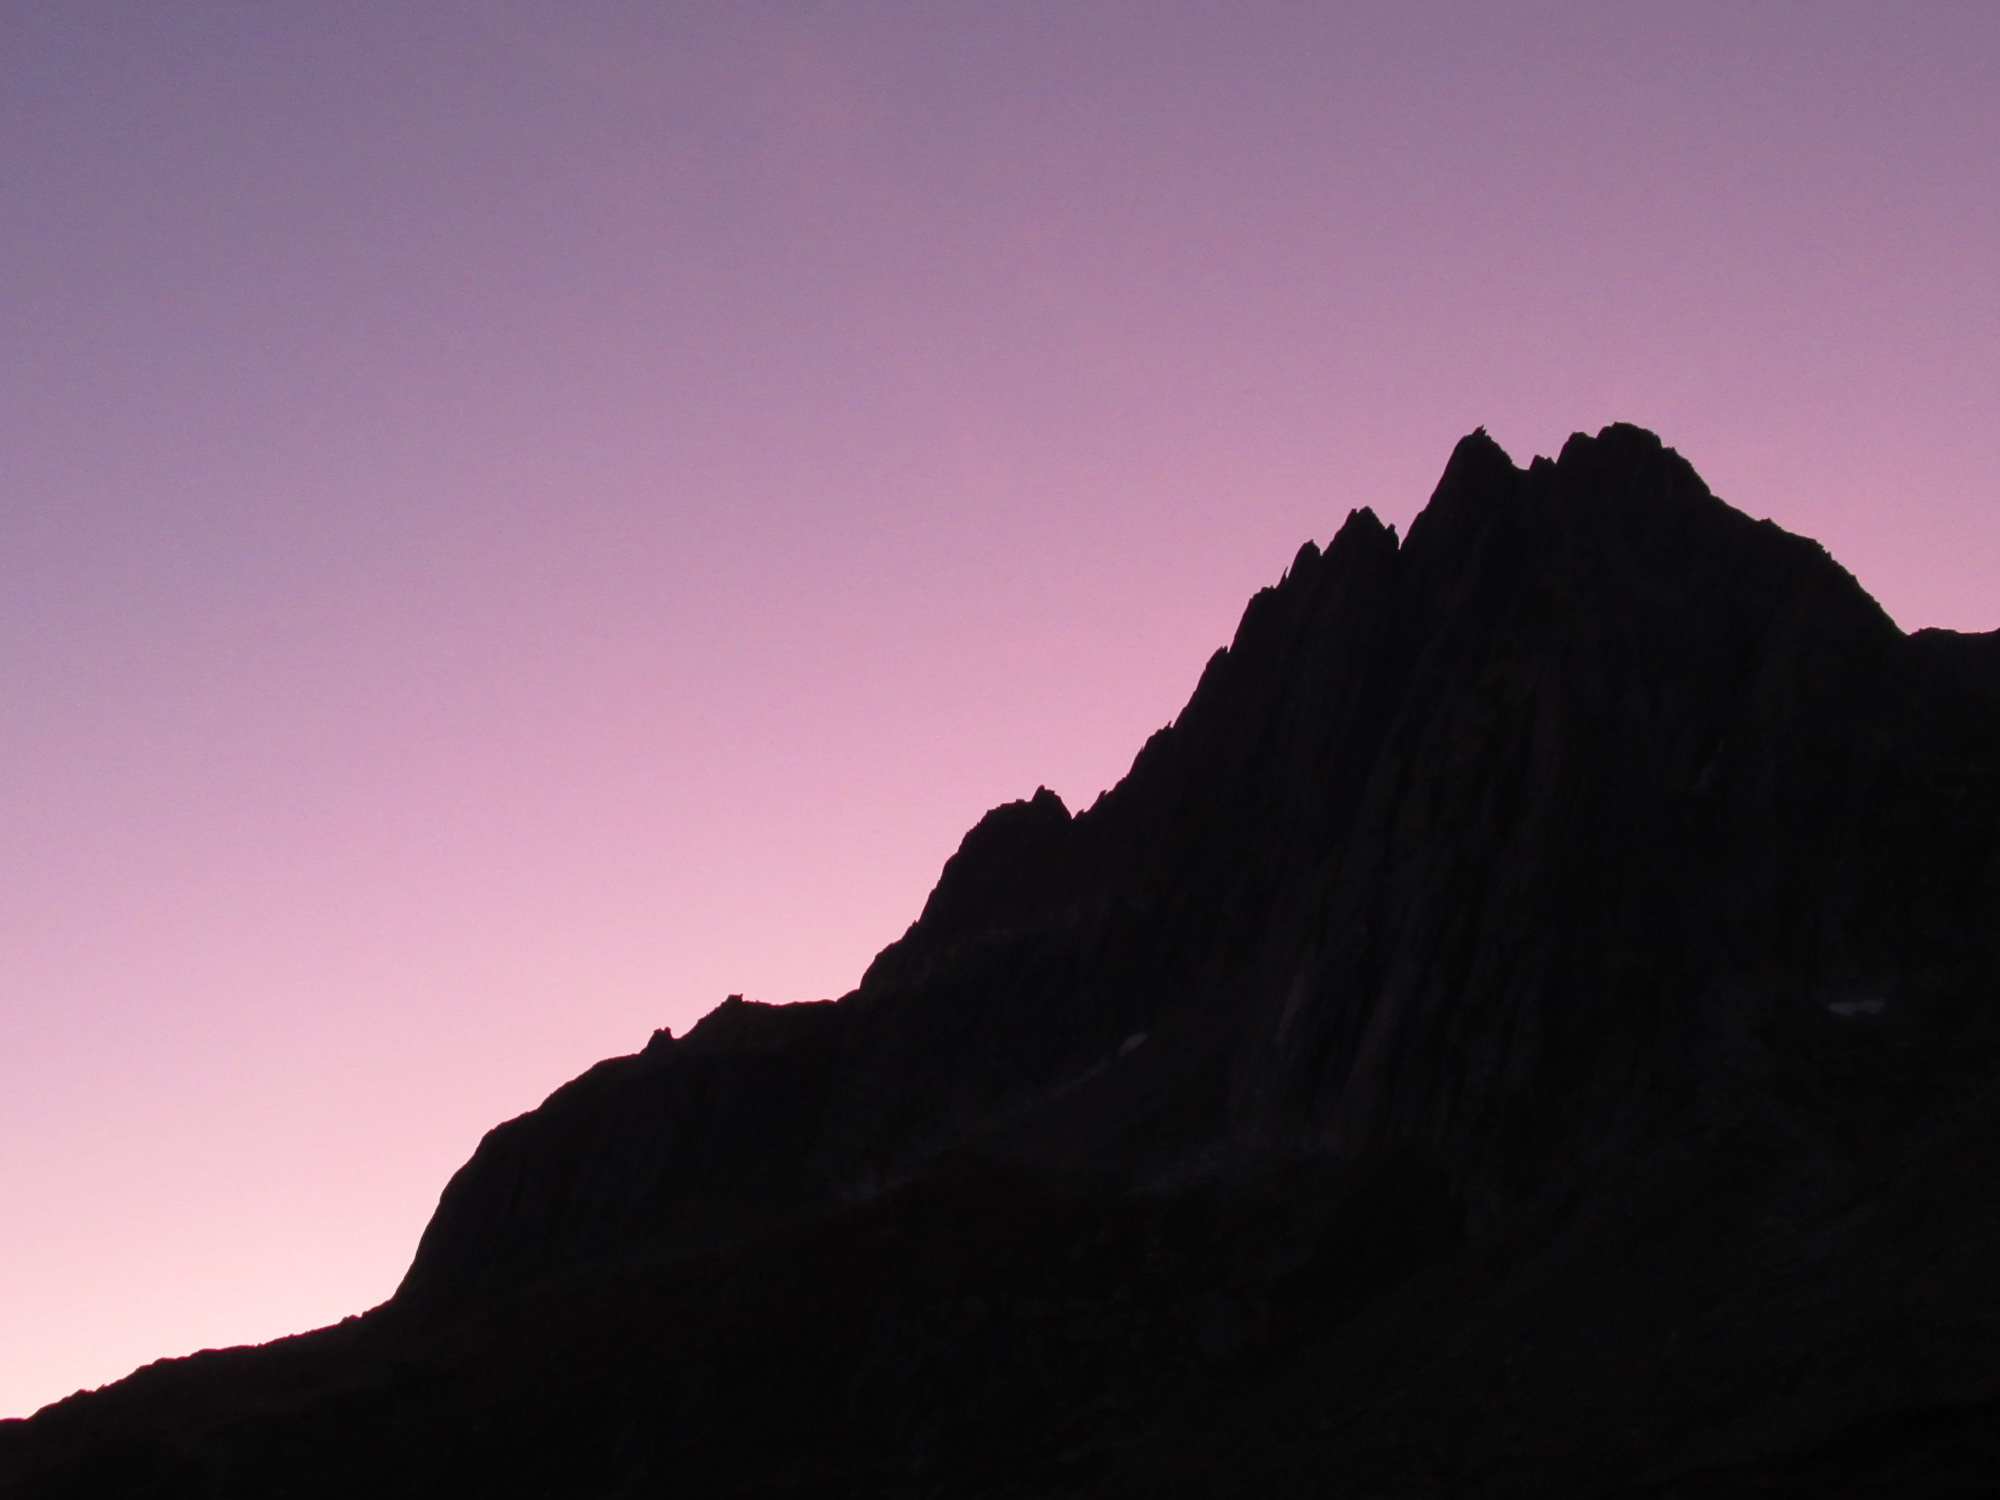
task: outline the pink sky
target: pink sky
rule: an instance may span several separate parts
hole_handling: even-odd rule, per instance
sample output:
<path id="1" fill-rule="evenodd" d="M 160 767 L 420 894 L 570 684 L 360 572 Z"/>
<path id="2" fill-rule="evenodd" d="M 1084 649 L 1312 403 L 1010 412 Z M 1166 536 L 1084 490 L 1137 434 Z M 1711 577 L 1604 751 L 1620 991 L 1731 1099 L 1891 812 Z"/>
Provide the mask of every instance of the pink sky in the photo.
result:
<path id="1" fill-rule="evenodd" d="M 1084 805 L 1182 701 L 1249 594 L 1359 504 L 1406 524 L 1459 436 L 1482 423 L 1521 461 L 1618 418 L 1654 427 L 1736 505 L 1821 539 L 1906 626 L 2000 627 L 1993 451 L 2000 400 L 2000 6 L 1956 5 L 1090 3 L 690 5 L 482 0 L 302 5 L 15 0 L 0 18 L 0 1351 L 0 1414 L 19 1413 L 156 1357 L 302 1330 L 387 1297 L 445 1180 L 483 1133 L 585 1067 L 738 992 L 775 1002 L 840 994 L 915 914 L 940 864 L 982 809 L 1047 784 Z"/>

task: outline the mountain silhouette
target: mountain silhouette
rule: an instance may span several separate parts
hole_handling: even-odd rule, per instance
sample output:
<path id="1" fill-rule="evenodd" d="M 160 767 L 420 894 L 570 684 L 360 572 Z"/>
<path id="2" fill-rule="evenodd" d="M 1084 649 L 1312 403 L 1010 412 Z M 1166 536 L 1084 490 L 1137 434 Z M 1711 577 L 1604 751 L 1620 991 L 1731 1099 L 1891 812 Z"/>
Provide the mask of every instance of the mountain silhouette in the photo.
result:
<path id="1" fill-rule="evenodd" d="M 1901 631 L 1817 544 L 1732 510 L 1651 433 L 1620 424 L 1519 469 L 1483 431 L 1462 440 L 1405 540 L 1364 509 L 1255 597 L 1177 720 L 1146 743 L 1123 782 L 1075 815 L 1049 790 L 991 811 L 964 838 L 917 919 L 840 1001 L 772 1007 L 731 997 L 688 1032 L 600 1064 L 490 1135 L 448 1185 L 394 1299 L 330 1330 L 158 1364 L 0 1428 L 0 1496 L 1281 1496 L 1971 1495 L 2000 1485 L 2000 637 Z"/>

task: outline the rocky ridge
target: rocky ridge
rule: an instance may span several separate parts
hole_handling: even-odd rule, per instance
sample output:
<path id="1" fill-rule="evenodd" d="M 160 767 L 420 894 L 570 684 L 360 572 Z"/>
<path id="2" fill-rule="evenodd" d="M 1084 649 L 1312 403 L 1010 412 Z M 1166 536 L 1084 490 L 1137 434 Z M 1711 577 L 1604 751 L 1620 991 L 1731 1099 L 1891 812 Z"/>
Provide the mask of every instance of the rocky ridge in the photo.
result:
<path id="1" fill-rule="evenodd" d="M 774 1008 L 732 998 L 688 1033 L 600 1065 L 490 1136 L 448 1186 L 397 1297 L 361 1319 L 281 1344 L 169 1362 L 0 1430 L 0 1495 L 433 1493 L 776 1495 L 1524 1494 L 1971 1493 L 2000 1479 L 2000 1295 L 1985 1285 L 2000 1239 L 2000 642 L 1897 627 L 1817 545 L 1730 509 L 1650 433 L 1618 426 L 1520 470 L 1482 432 L 1462 441 L 1406 541 L 1363 510 L 1254 599 L 1180 716 L 1096 805 L 1073 816 L 1051 792 L 993 810 L 964 839 L 916 922 L 839 1002 Z"/>

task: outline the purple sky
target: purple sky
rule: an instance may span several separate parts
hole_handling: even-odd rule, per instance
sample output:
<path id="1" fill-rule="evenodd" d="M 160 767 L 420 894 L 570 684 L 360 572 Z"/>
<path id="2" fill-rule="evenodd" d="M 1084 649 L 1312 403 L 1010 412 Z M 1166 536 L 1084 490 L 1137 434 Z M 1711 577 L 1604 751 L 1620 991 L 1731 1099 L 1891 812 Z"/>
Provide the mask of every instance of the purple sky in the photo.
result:
<path id="1" fill-rule="evenodd" d="M 1180 704 L 1250 593 L 1359 504 L 1406 524 L 1461 434 L 1483 423 L 1521 461 L 1614 419 L 1653 426 L 1736 505 L 1821 539 L 1905 625 L 2000 626 L 1993 454 L 2000 399 L 2000 6 L 1956 5 L 1096 3 L 706 4 L 406 0 L 319 5 L 12 0 L 0 15 L 0 1355 L 0 1414 L 20 1412 L 153 1358 L 330 1322 L 390 1293 L 443 1183 L 488 1127 L 663 1023 L 681 1029 L 731 990 L 774 1001 L 838 995 L 914 916 L 940 864 L 982 809 L 1047 784 L 1085 805 Z"/>

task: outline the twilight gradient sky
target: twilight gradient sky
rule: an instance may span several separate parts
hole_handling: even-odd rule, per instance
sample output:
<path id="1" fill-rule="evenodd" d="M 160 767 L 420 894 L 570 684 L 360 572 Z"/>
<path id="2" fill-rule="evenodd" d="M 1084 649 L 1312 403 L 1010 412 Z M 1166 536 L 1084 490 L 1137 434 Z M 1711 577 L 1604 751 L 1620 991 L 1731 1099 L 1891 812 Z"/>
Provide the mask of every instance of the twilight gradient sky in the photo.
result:
<path id="1" fill-rule="evenodd" d="M 1905 625 L 2000 626 L 2000 525 L 1993 478 L 2000 391 L 2000 5 L 1802 3 L 718 3 L 486 0 L 7 0 L 0 21 L 0 1414 L 18 1413 L 156 1357 L 308 1328 L 389 1294 L 439 1190 L 485 1129 L 663 1023 L 681 1029 L 731 990 L 774 1001 L 840 994 L 915 914 L 940 864 L 982 809 L 1047 784 L 1085 805 L 1180 704 L 1250 593 L 1362 503 L 1405 525 L 1462 433 L 1484 423 L 1521 460 L 1616 418 L 1652 425 L 1736 505 L 1822 539 Z"/>

